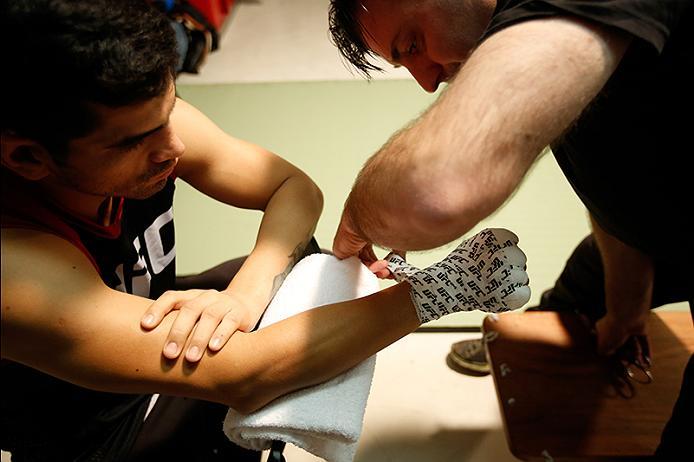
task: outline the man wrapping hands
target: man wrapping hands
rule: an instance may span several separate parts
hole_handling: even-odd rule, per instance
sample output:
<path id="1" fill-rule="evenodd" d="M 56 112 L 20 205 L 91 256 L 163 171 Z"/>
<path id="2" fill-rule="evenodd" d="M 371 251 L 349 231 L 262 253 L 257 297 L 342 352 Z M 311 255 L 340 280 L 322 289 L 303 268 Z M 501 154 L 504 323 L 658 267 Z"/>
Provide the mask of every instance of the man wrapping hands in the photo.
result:
<path id="1" fill-rule="evenodd" d="M 285 394 L 323 382 L 351 368 L 434 317 L 471 308 L 491 310 L 519 307 L 528 297 L 524 258 L 507 232 L 491 231 L 454 251 L 464 260 L 448 259 L 422 272 L 402 268 L 404 282 L 371 295 L 306 311 L 256 331 L 251 331 L 282 279 L 303 252 L 320 214 L 323 200 L 319 189 L 302 171 L 269 151 L 226 134 L 204 115 L 175 95 L 176 39 L 166 19 L 141 0 L 28 0 L 2 3 L 3 54 L 13 66 L 7 69 L 2 108 L 2 380 L 0 445 L 18 460 L 258 460 L 259 453 L 245 453 L 227 441 L 220 426 L 228 407 L 249 414 Z M 253 250 L 222 291 L 175 291 L 175 253 L 172 205 L 176 181 L 182 181 L 230 206 L 262 210 L 263 218 Z M 451 271 L 446 279 L 426 280 L 442 271 Z M 419 300 L 430 294 L 437 295 L 426 305 Z"/>

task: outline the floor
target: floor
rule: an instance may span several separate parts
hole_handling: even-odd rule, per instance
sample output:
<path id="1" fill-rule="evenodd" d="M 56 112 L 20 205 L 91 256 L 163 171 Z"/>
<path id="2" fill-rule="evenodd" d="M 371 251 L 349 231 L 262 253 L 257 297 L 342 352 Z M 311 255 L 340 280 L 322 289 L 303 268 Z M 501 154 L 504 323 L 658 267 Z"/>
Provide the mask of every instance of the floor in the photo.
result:
<path id="1" fill-rule="evenodd" d="M 478 461 L 510 462 L 518 460 L 510 452 L 506 444 L 498 405 L 491 376 L 475 377 L 462 375 L 448 368 L 445 359 L 452 343 L 467 338 L 479 337 L 477 333 L 415 333 L 399 341 L 379 353 L 371 392 L 367 406 L 363 430 L 355 462 L 427 462 Z M 322 460 L 294 446 L 288 445 L 284 453 L 288 462 L 312 462 Z"/>
<path id="2" fill-rule="evenodd" d="M 366 411 L 362 435 L 354 462 L 446 462 L 459 461 L 482 462 L 510 462 L 518 460 L 509 451 L 505 441 L 499 409 L 491 376 L 475 377 L 462 375 L 450 369 L 444 361 L 452 343 L 465 339 L 479 337 L 478 333 L 414 333 L 395 343 L 378 354 L 374 378 Z M 287 445 L 284 452 L 287 462 L 317 462 L 323 460 L 295 446 Z M 2 453 L 2 462 L 10 462 L 9 453 Z M 262 461 L 268 460 L 264 453 Z"/>

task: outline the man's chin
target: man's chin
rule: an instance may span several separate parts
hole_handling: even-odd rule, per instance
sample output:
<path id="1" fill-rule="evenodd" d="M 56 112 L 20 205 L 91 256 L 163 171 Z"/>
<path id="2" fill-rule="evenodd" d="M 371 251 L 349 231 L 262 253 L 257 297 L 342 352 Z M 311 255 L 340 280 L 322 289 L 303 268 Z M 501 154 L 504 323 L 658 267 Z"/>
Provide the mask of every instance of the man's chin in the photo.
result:
<path id="1" fill-rule="evenodd" d="M 143 186 L 135 190 L 130 191 L 126 194 L 124 194 L 125 197 L 131 199 L 141 200 L 149 198 L 164 189 L 167 183 L 168 178 L 163 178 L 150 185 Z"/>

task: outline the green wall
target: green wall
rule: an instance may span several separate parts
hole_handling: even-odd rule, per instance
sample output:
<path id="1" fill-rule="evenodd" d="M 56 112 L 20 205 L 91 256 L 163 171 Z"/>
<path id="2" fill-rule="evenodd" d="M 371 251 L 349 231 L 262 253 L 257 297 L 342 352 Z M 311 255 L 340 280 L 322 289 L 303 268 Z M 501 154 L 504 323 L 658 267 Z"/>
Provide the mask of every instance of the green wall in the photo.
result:
<path id="1" fill-rule="evenodd" d="M 307 82 L 178 86 L 179 95 L 197 107 L 231 135 L 253 142 L 282 156 L 309 174 L 323 191 L 325 199 L 324 211 L 316 232 L 319 245 L 329 249 L 342 209 L 342 205 L 361 166 L 394 132 L 419 115 L 437 96 L 425 93 L 412 81 L 375 81 Z M 528 256 L 528 267 L 533 293 L 531 303 L 537 302 L 542 291 L 551 286 L 573 248 L 589 230 L 585 211 L 559 170 L 551 154 L 540 157 L 517 192 L 500 211 L 480 224 L 476 230 L 489 226 L 509 228 L 519 235 L 521 247 Z M 175 206 L 179 273 L 198 272 L 229 258 L 247 254 L 252 248 L 261 213 L 234 209 L 209 200 L 179 180 Z M 425 266 L 442 258 L 454 244 L 441 249 L 410 255 L 407 259 L 418 266 Z M 437 324 L 478 326 L 484 314 L 476 312 L 450 316 Z"/>

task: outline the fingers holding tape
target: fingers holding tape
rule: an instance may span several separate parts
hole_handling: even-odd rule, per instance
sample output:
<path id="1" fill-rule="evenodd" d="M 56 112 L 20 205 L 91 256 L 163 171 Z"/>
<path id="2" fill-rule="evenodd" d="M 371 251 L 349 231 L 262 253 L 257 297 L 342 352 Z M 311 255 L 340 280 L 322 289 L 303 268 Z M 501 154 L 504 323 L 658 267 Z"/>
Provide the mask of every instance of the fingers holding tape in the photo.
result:
<path id="1" fill-rule="evenodd" d="M 388 269 L 393 275 L 395 279 L 399 282 L 407 278 L 420 270 L 418 268 L 406 262 L 404 258 L 400 255 L 396 253 L 391 252 L 384 258 L 388 263 Z"/>

